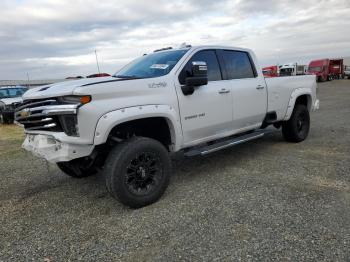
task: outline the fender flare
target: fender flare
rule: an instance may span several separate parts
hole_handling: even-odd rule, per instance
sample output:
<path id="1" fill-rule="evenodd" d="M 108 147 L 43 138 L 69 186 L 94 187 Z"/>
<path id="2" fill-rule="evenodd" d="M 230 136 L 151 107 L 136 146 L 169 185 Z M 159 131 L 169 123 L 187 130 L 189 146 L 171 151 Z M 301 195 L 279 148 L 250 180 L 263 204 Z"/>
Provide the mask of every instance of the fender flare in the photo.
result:
<path id="1" fill-rule="evenodd" d="M 285 121 L 289 120 L 291 116 L 294 109 L 295 103 L 298 97 L 302 96 L 303 95 L 307 95 L 308 97 L 308 109 L 311 110 L 312 102 L 312 93 L 310 89 L 308 88 L 298 88 L 294 90 L 291 95 L 290 98 L 285 116 L 283 119 Z"/>
<path id="2" fill-rule="evenodd" d="M 162 117 L 166 119 L 170 130 L 172 145 L 171 151 L 176 151 L 180 149 L 182 141 L 182 132 L 180 120 L 176 111 L 174 108 L 168 105 L 140 105 L 138 106 L 131 107 L 116 109 L 118 110 L 111 111 L 105 114 L 99 119 L 95 130 L 94 137 L 94 145 L 98 145 L 102 144 L 106 142 L 111 131 L 114 127 L 122 123 L 134 120 L 153 117 Z"/>

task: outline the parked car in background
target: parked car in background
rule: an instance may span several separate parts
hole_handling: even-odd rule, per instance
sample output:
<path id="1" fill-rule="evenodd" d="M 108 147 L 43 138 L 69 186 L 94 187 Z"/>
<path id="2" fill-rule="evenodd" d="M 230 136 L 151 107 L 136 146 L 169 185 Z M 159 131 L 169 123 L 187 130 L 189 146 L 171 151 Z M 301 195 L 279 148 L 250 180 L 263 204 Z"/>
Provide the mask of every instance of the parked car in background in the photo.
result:
<path id="1" fill-rule="evenodd" d="M 22 102 L 22 95 L 29 89 L 25 87 L 0 87 L 0 117 L 3 123 L 9 124 L 13 123 L 14 119 L 14 114 L 16 106 Z"/>
<path id="2" fill-rule="evenodd" d="M 106 73 L 100 73 L 96 74 L 93 74 L 85 77 L 88 78 L 92 78 L 101 77 L 105 77 L 112 76 L 110 74 Z"/>
<path id="3" fill-rule="evenodd" d="M 333 80 L 334 79 L 339 79 L 344 78 L 344 70 L 343 59 L 331 59 L 329 65 L 329 72 Z"/>
<path id="4" fill-rule="evenodd" d="M 280 67 L 279 74 L 281 76 L 290 76 L 303 75 L 307 74 L 307 66 L 305 65 L 300 65 L 296 63 L 288 63 L 290 64 L 285 64 Z"/>
<path id="5" fill-rule="evenodd" d="M 344 65 L 344 78 L 346 78 L 346 76 L 349 80 L 350 78 L 350 66 L 346 65 L 345 67 Z"/>
<path id="6" fill-rule="evenodd" d="M 264 77 L 278 77 L 279 75 L 279 71 L 278 66 L 267 66 L 269 67 L 264 67 L 262 70 Z"/>
<path id="7" fill-rule="evenodd" d="M 332 75 L 331 75 L 329 70 L 330 60 L 328 59 L 322 59 L 318 60 L 314 60 L 310 62 L 308 69 L 308 73 L 314 75 L 316 75 L 316 80 L 319 82 L 323 82 L 328 80 L 328 81 L 332 80 Z"/>

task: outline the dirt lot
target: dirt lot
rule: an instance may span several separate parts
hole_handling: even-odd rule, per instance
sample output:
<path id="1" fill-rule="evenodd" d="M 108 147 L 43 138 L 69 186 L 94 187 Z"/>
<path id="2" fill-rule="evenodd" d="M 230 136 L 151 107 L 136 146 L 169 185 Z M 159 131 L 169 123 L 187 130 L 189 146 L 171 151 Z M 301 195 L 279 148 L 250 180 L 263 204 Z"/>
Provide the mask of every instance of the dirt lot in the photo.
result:
<path id="1" fill-rule="evenodd" d="M 318 95 L 321 100 L 321 109 L 312 115 L 312 128 L 308 139 L 299 145 L 284 142 L 279 131 L 264 138 L 201 158 L 185 159 L 178 155 L 174 160 L 174 176 L 166 193 L 160 201 L 150 206 L 137 210 L 128 209 L 117 202 L 106 193 L 103 175 L 77 180 L 65 176 L 55 167 L 21 150 L 22 132 L 17 126 L 0 126 L 0 261 L 61 261 L 65 260 L 104 261 L 116 260 L 131 261 L 219 260 L 266 261 L 276 260 L 281 261 L 349 261 L 350 257 L 350 79 L 319 84 Z"/>

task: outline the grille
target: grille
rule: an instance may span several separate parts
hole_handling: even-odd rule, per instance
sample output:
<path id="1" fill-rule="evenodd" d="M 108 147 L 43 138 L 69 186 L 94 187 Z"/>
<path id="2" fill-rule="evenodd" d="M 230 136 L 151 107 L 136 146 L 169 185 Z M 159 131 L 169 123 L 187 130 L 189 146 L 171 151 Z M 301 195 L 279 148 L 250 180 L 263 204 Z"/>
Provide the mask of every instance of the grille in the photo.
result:
<path id="1" fill-rule="evenodd" d="M 17 107 L 15 114 L 15 118 L 17 122 L 23 125 L 26 130 L 34 130 L 59 131 L 63 131 L 63 130 L 58 120 L 57 116 L 49 116 L 43 112 L 46 107 L 52 105 L 58 105 L 57 101 L 53 99 L 48 100 L 33 100 L 25 101 Z"/>
<path id="2" fill-rule="evenodd" d="M 25 129 L 29 131 L 38 130 L 58 132 L 65 132 L 64 126 L 66 126 L 64 122 L 66 117 L 70 116 L 76 118 L 77 105 L 64 104 L 60 103 L 57 99 L 48 99 L 44 100 L 26 100 L 16 108 L 15 115 L 15 119 L 18 123 L 23 125 Z"/>

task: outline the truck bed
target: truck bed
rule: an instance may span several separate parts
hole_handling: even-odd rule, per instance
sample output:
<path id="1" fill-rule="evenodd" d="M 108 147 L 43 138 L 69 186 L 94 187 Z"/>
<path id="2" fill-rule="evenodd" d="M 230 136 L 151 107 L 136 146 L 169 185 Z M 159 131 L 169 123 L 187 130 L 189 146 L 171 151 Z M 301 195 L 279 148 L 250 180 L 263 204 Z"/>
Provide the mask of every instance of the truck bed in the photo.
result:
<path id="1" fill-rule="evenodd" d="M 316 83 L 316 79 L 314 75 L 306 75 L 302 76 L 290 76 L 286 77 L 264 78 L 268 88 L 268 108 L 267 112 L 271 112 L 275 111 L 277 114 L 277 120 L 282 120 L 285 116 L 287 111 L 290 98 L 293 91 L 298 88 L 307 88 L 311 90 L 315 94 L 311 94 L 313 98 L 316 93 L 316 89 L 317 85 Z"/>

